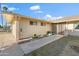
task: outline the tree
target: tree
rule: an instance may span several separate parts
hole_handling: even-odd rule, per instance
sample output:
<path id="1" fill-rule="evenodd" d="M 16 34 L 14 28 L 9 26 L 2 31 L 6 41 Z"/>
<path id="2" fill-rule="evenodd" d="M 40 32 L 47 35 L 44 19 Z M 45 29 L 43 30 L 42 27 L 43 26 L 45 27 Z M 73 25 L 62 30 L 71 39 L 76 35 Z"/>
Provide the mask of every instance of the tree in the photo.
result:
<path id="1" fill-rule="evenodd" d="M 2 8 L 3 12 L 7 12 L 8 8 L 5 6 Z"/>
<path id="2" fill-rule="evenodd" d="M 7 12 L 8 9 L 5 5 L 2 9 L 3 12 Z M 2 19 L 2 23 L 3 21 L 5 19 Z M 6 22 L 6 27 L 7 25 L 7 20 Z"/>
<path id="3" fill-rule="evenodd" d="M 1 26 L 0 24 L 0 28 L 4 28 Z"/>

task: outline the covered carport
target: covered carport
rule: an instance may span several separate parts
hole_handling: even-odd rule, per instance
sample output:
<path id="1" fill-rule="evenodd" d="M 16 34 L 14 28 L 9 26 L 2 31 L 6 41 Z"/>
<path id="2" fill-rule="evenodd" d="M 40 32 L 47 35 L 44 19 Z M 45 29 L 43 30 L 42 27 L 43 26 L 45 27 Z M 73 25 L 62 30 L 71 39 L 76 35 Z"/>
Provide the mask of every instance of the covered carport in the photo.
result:
<path id="1" fill-rule="evenodd" d="M 78 24 L 79 26 L 79 17 L 77 16 L 71 16 L 69 17 L 65 17 L 61 19 L 52 21 L 53 23 L 53 32 L 55 32 L 57 34 L 69 35 L 78 35 L 79 31 L 78 27 L 79 28 Z M 72 33 L 73 33 L 74 34 L 72 34 Z"/>

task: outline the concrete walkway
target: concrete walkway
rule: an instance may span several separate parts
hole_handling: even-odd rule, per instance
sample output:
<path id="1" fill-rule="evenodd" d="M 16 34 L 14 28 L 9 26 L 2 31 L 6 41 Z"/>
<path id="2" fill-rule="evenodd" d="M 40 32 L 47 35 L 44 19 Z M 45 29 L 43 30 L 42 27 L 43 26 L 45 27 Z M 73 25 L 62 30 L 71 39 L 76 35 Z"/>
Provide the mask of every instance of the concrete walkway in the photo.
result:
<path id="1" fill-rule="evenodd" d="M 15 44 L 9 47 L 0 49 L 0 56 L 23 56 L 24 54 L 24 53 L 18 44 Z"/>
<path id="2" fill-rule="evenodd" d="M 24 54 L 27 54 L 43 46 L 52 42 L 56 40 L 58 40 L 58 39 L 63 37 L 63 35 L 53 35 L 48 37 L 47 37 L 37 40 L 26 43 L 22 44 L 20 44 L 21 49 L 24 51 Z"/>
<path id="3" fill-rule="evenodd" d="M 47 37 L 36 40 L 33 41 L 20 44 L 15 44 L 10 47 L 5 49 L 4 51 L 4 48 L 1 52 L 0 50 L 0 56 L 24 56 L 22 55 L 27 54 L 33 51 L 34 50 L 35 50 L 43 46 L 52 42 L 56 40 L 58 40 L 58 39 L 63 37 L 63 35 L 54 35 Z"/>

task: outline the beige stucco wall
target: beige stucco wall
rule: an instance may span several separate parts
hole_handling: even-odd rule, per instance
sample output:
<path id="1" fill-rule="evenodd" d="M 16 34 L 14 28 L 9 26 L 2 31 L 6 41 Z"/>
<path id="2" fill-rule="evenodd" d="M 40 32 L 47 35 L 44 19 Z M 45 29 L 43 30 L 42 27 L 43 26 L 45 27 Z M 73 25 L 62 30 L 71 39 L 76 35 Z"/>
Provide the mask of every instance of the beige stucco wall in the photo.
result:
<path id="1" fill-rule="evenodd" d="M 17 20 L 15 21 L 13 21 L 12 26 L 12 33 L 15 39 L 18 40 L 19 38 L 19 21 Z"/>
<path id="2" fill-rule="evenodd" d="M 65 31 L 65 28 L 66 24 L 52 24 L 53 29 L 52 27 L 53 32 L 57 34 Z"/>
<path id="3" fill-rule="evenodd" d="M 66 28 L 69 30 L 73 30 L 74 28 L 74 23 L 69 23 L 71 24 L 67 24 Z"/>
<path id="4" fill-rule="evenodd" d="M 47 33 L 47 31 L 52 31 L 52 27 L 51 23 L 47 23 L 46 26 L 41 26 L 41 22 L 43 21 L 33 20 L 38 22 L 38 25 L 30 25 L 29 19 L 19 16 L 17 18 L 17 15 L 5 14 L 4 13 L 4 17 L 5 17 L 7 21 L 12 23 L 12 28 L 11 26 L 12 30 L 12 34 L 16 40 L 17 40 L 21 38 L 26 38 L 32 36 L 34 35 L 32 34 L 43 35 Z M 20 31 L 21 29 L 22 27 L 22 32 Z"/>
<path id="5" fill-rule="evenodd" d="M 52 32 L 57 33 L 57 24 L 52 24 Z"/>
<path id="6" fill-rule="evenodd" d="M 43 35 L 47 33 L 47 31 L 52 31 L 52 25 L 50 24 L 46 24 L 46 26 L 41 26 L 41 22 L 39 21 L 36 22 L 39 24 L 35 25 L 30 25 L 30 23 L 29 19 L 25 20 L 26 19 L 22 19 L 21 21 L 20 19 L 20 25 L 19 23 L 20 27 L 21 29 L 22 27 L 22 32 L 20 32 L 20 36 L 21 38 L 25 38 L 33 36 L 34 35 L 32 34 Z"/>
<path id="7" fill-rule="evenodd" d="M 55 25 L 57 26 L 57 34 L 61 32 L 65 31 L 65 26 L 67 25 L 63 24 L 59 24 Z"/>
<path id="8" fill-rule="evenodd" d="M 64 32 L 66 30 L 74 30 L 74 22 L 72 23 L 65 23 L 67 24 L 63 23 L 64 24 L 60 23 L 62 24 L 57 24 L 56 28 L 57 26 L 57 33 Z"/>
<path id="9" fill-rule="evenodd" d="M 50 23 L 45 25 L 47 26 L 42 26 L 40 25 L 41 21 L 37 21 L 38 23 L 38 25 L 30 25 L 30 21 L 29 23 L 30 19 L 24 18 L 23 18 L 19 16 L 17 20 L 17 17 L 14 17 L 14 15 L 9 15 L 9 13 L 6 19 L 8 19 L 8 21 L 9 21 L 13 20 L 12 25 L 12 33 L 13 35 L 17 40 L 21 38 L 25 38 L 33 36 L 33 34 L 42 35 L 46 34 L 48 30 L 49 31 L 52 31 L 56 33 L 58 33 L 62 32 L 66 30 L 73 30 L 74 28 L 73 27 L 73 23 L 69 23 L 67 24 L 63 23 L 59 24 L 52 24 Z M 20 30 L 22 27 L 22 33 Z M 16 16 L 16 15 L 15 14 L 15 16 Z M 34 21 L 34 20 L 33 19 L 33 21 Z"/>

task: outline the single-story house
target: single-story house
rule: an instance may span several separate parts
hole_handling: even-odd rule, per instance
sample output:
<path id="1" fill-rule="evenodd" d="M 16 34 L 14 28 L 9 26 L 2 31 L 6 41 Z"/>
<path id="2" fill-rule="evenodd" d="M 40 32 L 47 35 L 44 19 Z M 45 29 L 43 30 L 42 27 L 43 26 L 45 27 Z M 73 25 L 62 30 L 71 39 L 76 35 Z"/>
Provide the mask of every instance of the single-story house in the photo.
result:
<path id="1" fill-rule="evenodd" d="M 29 17 L 22 15 L 14 13 L 12 13 L 6 12 L 8 13 L 3 13 L 3 15 L 10 24 L 11 22 L 12 28 L 12 33 L 13 35 L 17 40 L 27 38 L 33 36 L 35 34 L 39 35 L 43 35 L 47 33 L 47 31 L 51 31 L 58 34 L 64 34 L 64 31 L 68 30 L 73 31 L 77 26 L 79 22 L 79 16 L 75 16 L 65 17 L 61 19 L 57 20 L 50 21 L 42 20 L 30 17 Z"/>
<path id="2" fill-rule="evenodd" d="M 47 31 L 52 31 L 53 27 L 52 29 L 52 22 L 47 21 L 43 20 L 40 20 L 38 19 L 25 16 L 14 13 L 4 13 L 3 15 L 10 24 L 11 22 L 12 27 L 11 25 L 12 31 L 13 36 L 17 39 L 22 39 L 26 38 L 31 37 L 35 34 L 38 35 L 43 35 L 47 33 Z"/>

